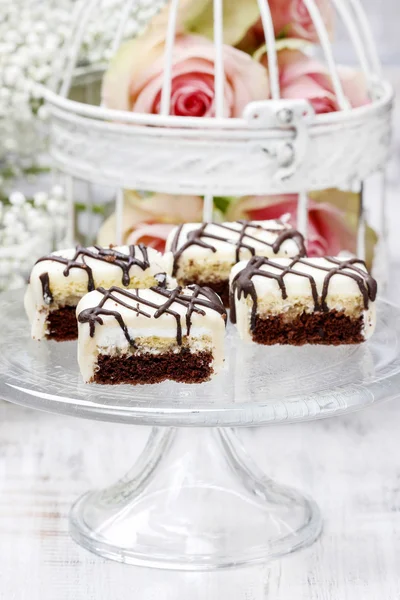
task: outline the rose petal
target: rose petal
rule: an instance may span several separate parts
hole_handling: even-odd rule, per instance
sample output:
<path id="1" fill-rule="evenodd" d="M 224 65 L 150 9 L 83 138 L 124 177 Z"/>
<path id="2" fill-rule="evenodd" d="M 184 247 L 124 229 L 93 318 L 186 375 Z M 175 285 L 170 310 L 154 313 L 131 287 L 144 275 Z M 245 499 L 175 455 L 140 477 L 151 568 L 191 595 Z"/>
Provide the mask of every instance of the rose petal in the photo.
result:
<path id="1" fill-rule="evenodd" d="M 278 53 L 278 64 L 280 72 L 280 80 L 282 87 L 289 85 L 298 79 L 304 76 L 311 77 L 319 84 L 325 88 L 332 91 L 333 89 L 329 73 L 324 65 L 320 62 L 307 56 L 299 50 L 284 50 Z"/>
<path id="2" fill-rule="evenodd" d="M 169 223 L 186 222 L 196 222 L 201 220 L 203 205 L 203 200 L 200 196 L 177 195 L 155 193 L 148 197 L 143 198 L 134 191 L 126 191 L 124 195 L 125 203 L 125 207 L 131 208 L 136 211 L 140 210 L 141 214 L 146 216 L 141 221 L 160 221 Z"/>
<path id="3" fill-rule="evenodd" d="M 136 191 L 125 191 L 124 196 L 123 221 L 123 241 L 126 242 L 127 236 L 144 224 L 147 226 L 156 222 L 161 226 L 176 223 L 201 221 L 203 205 L 203 198 L 196 196 L 177 196 L 165 194 L 154 194 L 147 198 L 143 198 Z M 114 212 L 103 224 L 100 229 L 98 236 L 98 243 L 104 247 L 111 243 L 116 243 L 116 217 Z"/>
<path id="4" fill-rule="evenodd" d="M 141 224 L 130 234 L 127 240 L 127 244 L 137 244 L 142 243 L 149 247 L 151 247 L 161 252 L 165 252 L 165 245 L 169 234 L 175 226 L 170 224 Z"/>
<path id="5" fill-rule="evenodd" d="M 335 207 L 327 203 L 315 202 L 309 198 L 308 205 L 308 219 L 307 248 L 310 256 L 336 255 L 342 250 L 355 251 L 355 235 L 345 222 L 343 214 Z M 232 208 L 228 214 L 230 219 L 242 218 L 252 220 L 266 220 L 280 218 L 284 215 L 288 215 L 289 222 L 293 227 L 297 227 L 297 195 L 285 195 L 281 196 L 247 197 L 239 200 Z"/>
<path id="6" fill-rule="evenodd" d="M 349 67 L 343 66 L 338 66 L 338 72 L 340 77 L 344 92 L 350 102 L 352 107 L 355 108 L 371 103 L 368 93 L 368 87 L 364 74 Z"/>
<path id="7" fill-rule="evenodd" d="M 282 89 L 282 97 L 286 99 L 295 99 L 302 98 L 309 100 L 317 114 L 333 112 L 339 110 L 339 106 L 335 95 L 325 90 L 317 84 L 312 79 L 304 77 L 296 82 Z"/>
<path id="8" fill-rule="evenodd" d="M 303 0 L 269 0 L 269 4 L 274 24 L 275 33 L 278 37 L 283 34 L 287 37 L 296 37 L 313 42 L 319 42 L 319 37 L 312 19 L 306 6 Z M 333 29 L 334 12 L 331 4 L 331 0 L 315 0 L 317 6 L 328 33 L 331 36 Z"/>

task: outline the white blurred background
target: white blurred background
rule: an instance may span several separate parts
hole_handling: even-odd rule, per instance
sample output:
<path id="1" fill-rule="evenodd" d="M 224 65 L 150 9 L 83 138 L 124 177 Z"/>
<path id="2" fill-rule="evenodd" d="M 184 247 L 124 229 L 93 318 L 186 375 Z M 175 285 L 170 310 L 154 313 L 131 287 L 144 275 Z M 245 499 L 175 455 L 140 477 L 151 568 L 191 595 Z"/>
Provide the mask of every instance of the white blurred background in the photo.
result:
<path id="1" fill-rule="evenodd" d="M 385 65 L 400 66 L 400 33 L 399 29 L 400 19 L 400 4 L 399 0 L 360 0 L 368 14 L 370 24 L 377 42 L 381 58 Z M 343 61 L 347 61 L 353 56 L 353 52 L 345 36 L 341 36 L 341 43 L 338 49 L 338 57 Z"/>

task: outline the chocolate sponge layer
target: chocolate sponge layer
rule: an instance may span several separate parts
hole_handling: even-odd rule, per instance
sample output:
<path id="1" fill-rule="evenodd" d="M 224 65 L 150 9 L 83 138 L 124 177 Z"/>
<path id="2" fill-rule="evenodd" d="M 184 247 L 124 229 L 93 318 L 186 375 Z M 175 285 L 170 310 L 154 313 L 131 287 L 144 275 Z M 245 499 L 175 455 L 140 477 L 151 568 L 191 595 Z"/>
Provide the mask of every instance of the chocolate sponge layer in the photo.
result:
<path id="1" fill-rule="evenodd" d="M 346 344 L 358 344 L 364 341 L 364 336 L 362 335 L 363 323 L 362 317 L 354 319 L 338 311 L 333 310 L 326 313 L 322 312 L 305 313 L 289 321 L 282 315 L 272 316 L 268 319 L 257 317 L 252 334 L 254 342 L 265 345 L 282 344 L 287 344 L 299 346 L 307 344 L 339 345 Z"/>
<path id="2" fill-rule="evenodd" d="M 99 355 L 97 364 L 98 368 L 94 377 L 93 382 L 103 384 L 152 384 L 161 382 L 168 379 L 184 383 L 199 383 L 209 380 L 213 372 L 212 364 L 213 358 L 211 351 L 203 351 L 192 353 L 186 348 L 177 353 L 171 351 L 155 355 L 150 353 L 137 355 L 133 354 L 120 356 Z"/>
<path id="3" fill-rule="evenodd" d="M 47 320 L 48 333 L 46 334 L 47 339 L 52 339 L 58 341 L 66 341 L 78 339 L 78 329 L 76 315 L 76 306 L 65 306 L 49 313 Z"/>

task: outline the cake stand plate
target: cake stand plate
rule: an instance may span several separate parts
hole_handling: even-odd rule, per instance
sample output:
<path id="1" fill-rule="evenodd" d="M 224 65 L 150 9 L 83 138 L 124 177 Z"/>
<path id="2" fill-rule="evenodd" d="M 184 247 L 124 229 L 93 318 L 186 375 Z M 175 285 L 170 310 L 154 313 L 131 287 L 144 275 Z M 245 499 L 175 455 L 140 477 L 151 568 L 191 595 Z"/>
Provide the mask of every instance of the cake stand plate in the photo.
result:
<path id="1" fill-rule="evenodd" d="M 100 386 L 83 384 L 77 367 L 75 343 L 35 342 L 30 339 L 28 323 L 23 310 L 21 292 L 10 292 L 0 297 L 0 394 L 3 399 L 33 408 L 74 416 L 153 426 L 146 448 L 129 474 L 112 487 L 86 494 L 72 508 L 70 522 L 72 536 L 80 544 L 101 556 L 132 564 L 172 569 L 207 570 L 255 564 L 284 555 L 312 543 L 321 532 L 321 515 L 315 503 L 297 491 L 272 481 L 262 473 L 247 453 L 235 428 L 304 421 L 343 414 L 400 395 L 400 309 L 384 301 L 378 301 L 378 327 L 373 339 L 360 346 L 336 347 L 308 346 L 297 348 L 279 346 L 267 347 L 242 344 L 233 327 L 228 327 L 226 347 L 226 367 L 211 383 L 187 385 L 170 382 L 149 386 Z"/>

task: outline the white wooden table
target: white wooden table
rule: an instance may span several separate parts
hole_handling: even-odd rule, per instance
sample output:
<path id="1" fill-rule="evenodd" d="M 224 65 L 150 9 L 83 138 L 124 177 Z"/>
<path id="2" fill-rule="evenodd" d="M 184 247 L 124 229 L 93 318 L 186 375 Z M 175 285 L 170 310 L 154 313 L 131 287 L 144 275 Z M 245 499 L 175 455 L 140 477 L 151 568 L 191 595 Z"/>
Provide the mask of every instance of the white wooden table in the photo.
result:
<path id="1" fill-rule="evenodd" d="M 274 427 L 246 432 L 248 443 L 260 463 L 271 476 L 307 491 L 318 501 L 326 521 L 323 537 L 311 548 L 284 560 L 267 571 L 259 568 L 244 571 L 213 574 L 186 574 L 151 571 L 104 561 L 80 549 L 70 540 L 67 530 L 67 516 L 71 503 L 87 489 L 111 483 L 129 468 L 145 442 L 149 430 L 44 414 L 0 402 L 0 600 L 234 600 L 270 598 L 274 600 L 400 600 L 400 456 L 399 452 L 400 404 L 400 401 L 376 406 L 359 413 L 336 419 L 306 424 Z M 398 192 L 400 184 L 397 159 L 390 173 L 391 246 L 393 255 L 400 257 Z M 400 283 L 391 287 L 392 299 L 397 300 Z"/>

